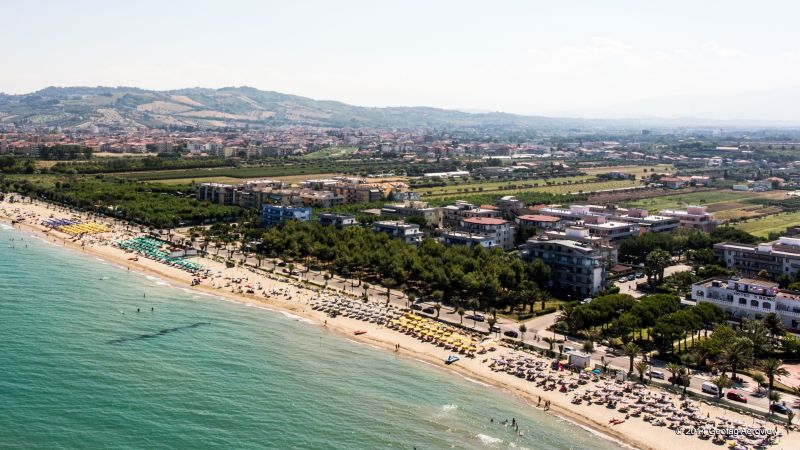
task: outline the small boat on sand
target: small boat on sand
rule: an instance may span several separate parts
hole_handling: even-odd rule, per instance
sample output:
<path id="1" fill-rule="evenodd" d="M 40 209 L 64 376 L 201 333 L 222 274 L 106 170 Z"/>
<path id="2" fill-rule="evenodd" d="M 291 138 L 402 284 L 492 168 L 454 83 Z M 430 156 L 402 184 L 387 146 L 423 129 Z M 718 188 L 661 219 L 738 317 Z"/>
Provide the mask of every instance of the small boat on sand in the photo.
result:
<path id="1" fill-rule="evenodd" d="M 454 355 L 449 355 L 445 360 L 445 364 L 451 364 L 459 360 L 460 359 L 458 356 Z"/>
<path id="2" fill-rule="evenodd" d="M 357 335 L 361 335 L 367 333 L 367 331 L 363 330 L 358 330 L 354 331 L 354 334 Z"/>

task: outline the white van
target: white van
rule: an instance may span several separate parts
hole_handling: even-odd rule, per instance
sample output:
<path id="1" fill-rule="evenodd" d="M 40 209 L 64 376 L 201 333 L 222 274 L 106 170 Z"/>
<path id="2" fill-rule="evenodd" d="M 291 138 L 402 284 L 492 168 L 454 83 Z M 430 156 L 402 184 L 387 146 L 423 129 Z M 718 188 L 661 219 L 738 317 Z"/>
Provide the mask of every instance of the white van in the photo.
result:
<path id="1" fill-rule="evenodd" d="M 716 396 L 719 396 L 719 388 L 714 384 L 710 382 L 704 382 L 702 385 L 702 392 L 712 394 Z"/>
<path id="2" fill-rule="evenodd" d="M 661 380 L 665 379 L 664 372 L 659 370 L 651 370 L 649 373 L 649 375 L 653 378 L 661 379 Z"/>

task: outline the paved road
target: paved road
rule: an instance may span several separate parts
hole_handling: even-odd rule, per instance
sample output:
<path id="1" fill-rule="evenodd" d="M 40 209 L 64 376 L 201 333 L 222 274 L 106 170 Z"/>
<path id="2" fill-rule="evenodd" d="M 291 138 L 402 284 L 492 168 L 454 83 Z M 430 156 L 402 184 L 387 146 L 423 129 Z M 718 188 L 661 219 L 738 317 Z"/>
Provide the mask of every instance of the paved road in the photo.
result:
<path id="1" fill-rule="evenodd" d="M 646 282 L 646 277 L 642 277 L 631 281 L 626 280 L 614 282 L 620 289 L 620 293 L 629 294 L 636 298 L 646 295 L 647 293 L 643 291 L 637 291 L 637 284 L 640 283 Z M 665 268 L 665 277 L 678 272 L 693 270 L 691 266 L 684 264 L 676 264 Z"/>

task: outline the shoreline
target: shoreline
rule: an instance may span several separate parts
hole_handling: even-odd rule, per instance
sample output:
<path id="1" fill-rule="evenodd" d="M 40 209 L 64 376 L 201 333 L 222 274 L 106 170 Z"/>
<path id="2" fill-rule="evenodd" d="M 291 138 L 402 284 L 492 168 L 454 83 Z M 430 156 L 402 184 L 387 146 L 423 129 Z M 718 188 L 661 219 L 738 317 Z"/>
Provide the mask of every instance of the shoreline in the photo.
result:
<path id="1" fill-rule="evenodd" d="M 213 280 L 190 286 L 192 274 L 145 258 L 134 261 L 127 260 L 131 254 L 104 242 L 91 242 L 84 246 L 62 233 L 46 229 L 37 222 L 44 217 L 39 217 L 36 223 L 16 222 L 14 228 L 33 232 L 47 241 L 55 238 L 57 245 L 105 260 L 124 269 L 160 278 L 175 287 L 229 301 L 291 315 L 287 317 L 319 326 L 353 342 L 364 344 L 449 371 L 471 382 L 498 389 L 521 400 L 533 408 L 542 409 L 535 406 L 538 397 L 551 402 L 549 413 L 563 420 L 619 445 L 646 450 L 673 450 L 676 445 L 697 448 L 719 448 L 710 442 L 677 435 L 671 430 L 632 420 L 615 427 L 607 425 L 608 420 L 622 414 L 605 408 L 571 405 L 568 394 L 543 390 L 532 383 L 504 373 L 491 371 L 485 362 L 488 355 L 479 355 L 475 358 L 464 358 L 455 365 L 445 367 L 442 361 L 450 352 L 407 335 L 375 324 L 341 316 L 334 319 L 319 311 L 311 310 L 309 302 L 315 292 L 299 286 L 298 281 L 267 278 L 240 267 L 221 269 L 226 273 L 260 278 L 258 282 L 267 286 L 264 292 L 269 288 L 285 290 L 284 299 L 237 293 L 234 289 L 214 288 L 208 285 L 217 283 Z M 1 206 L 24 207 L 32 211 L 43 209 L 47 214 L 54 213 L 50 204 L 24 204 L 1 202 Z M 793 448 L 794 434 L 788 433 L 775 448 Z M 223 265 L 209 259 L 198 257 L 204 266 L 215 271 Z M 746 420 L 748 418 L 729 411 L 723 411 L 724 416 Z M 0 221 L 13 221 L 4 210 L 0 207 Z M 511 350 L 498 345 L 497 355 Z M 354 335 L 356 329 L 368 330 L 366 334 Z M 708 406 L 717 416 L 721 408 Z M 325 292 L 342 292 L 324 288 Z M 74 213 L 62 213 L 66 216 Z M 399 351 L 394 349 L 399 344 Z"/>

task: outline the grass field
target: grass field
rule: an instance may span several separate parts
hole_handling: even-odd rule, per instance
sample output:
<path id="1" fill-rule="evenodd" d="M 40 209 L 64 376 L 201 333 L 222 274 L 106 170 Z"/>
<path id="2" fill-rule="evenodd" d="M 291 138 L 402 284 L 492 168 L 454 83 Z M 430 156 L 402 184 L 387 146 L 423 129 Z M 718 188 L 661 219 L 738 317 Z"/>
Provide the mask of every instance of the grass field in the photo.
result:
<path id="1" fill-rule="evenodd" d="M 512 195 L 525 192 L 545 192 L 555 194 L 586 193 L 604 190 L 628 188 L 642 186 L 638 181 L 628 180 L 612 180 L 610 181 L 601 181 L 588 183 L 556 185 L 546 186 L 541 181 L 538 187 L 491 190 L 484 187 L 483 191 L 478 190 L 477 185 L 465 191 L 467 185 L 459 187 L 462 191 L 454 190 L 449 191 L 445 194 L 437 194 L 435 189 L 433 195 L 426 195 L 427 190 L 423 189 L 418 190 L 422 195 L 424 199 L 440 199 L 451 198 L 456 199 L 461 195 L 490 194 L 498 196 L 507 195 Z M 503 183 L 504 186 L 510 183 Z M 517 183 L 518 186 L 523 183 Z"/>
<path id="2" fill-rule="evenodd" d="M 648 166 L 624 166 L 579 168 L 580 171 L 588 173 L 586 175 L 551 178 L 547 180 L 541 179 L 500 181 L 476 181 L 460 184 L 455 184 L 446 186 L 416 189 L 427 198 L 436 198 L 447 197 L 461 193 L 481 192 L 486 193 L 500 192 L 504 193 L 523 192 L 538 192 L 567 193 L 580 191 L 589 192 L 599 190 L 638 186 L 639 182 L 627 180 L 611 180 L 588 184 L 577 184 L 572 188 L 565 186 L 553 186 L 553 184 L 574 183 L 596 178 L 598 174 L 616 171 L 635 174 L 639 178 L 647 171 L 665 172 L 673 170 L 673 166 L 668 164 L 660 164 Z M 545 182 L 550 183 L 548 187 Z"/>
<path id="3" fill-rule="evenodd" d="M 579 167 L 580 171 L 585 172 L 590 175 L 595 175 L 603 173 L 615 172 L 619 172 L 636 174 L 638 178 L 653 171 L 657 173 L 671 172 L 674 170 L 674 166 L 670 164 L 655 164 L 657 165 L 639 166 L 635 165 L 631 166 L 621 166 L 599 167 Z M 644 172 L 646 168 L 648 172 Z"/>
<path id="4" fill-rule="evenodd" d="M 171 185 L 197 183 L 212 182 L 234 184 L 239 184 L 245 181 L 245 178 L 222 176 L 216 177 L 182 178 L 152 180 L 152 182 Z M 313 173 L 315 174 L 293 175 L 279 176 L 261 177 L 276 180 L 281 180 L 289 184 L 297 183 L 306 179 L 319 178 L 328 178 L 343 175 L 339 173 Z M 258 177 L 252 178 L 257 179 Z"/>
<path id="5" fill-rule="evenodd" d="M 204 179 L 224 177 L 241 179 L 294 177 L 311 178 L 323 173 L 319 164 L 310 164 L 306 167 L 302 165 L 292 165 L 277 167 L 244 167 L 240 168 L 232 167 L 168 170 L 144 172 L 126 172 L 114 174 L 116 176 L 145 181 L 164 181 L 176 183 L 181 183 L 173 180 L 183 180 L 187 183 L 193 179 L 197 180 Z"/>
<path id="6" fill-rule="evenodd" d="M 301 156 L 299 159 L 304 160 L 312 160 L 345 158 L 359 149 L 356 147 L 330 147 Z"/>
<path id="7" fill-rule="evenodd" d="M 749 219 L 745 222 L 736 223 L 735 227 L 742 230 L 757 236 L 763 237 L 767 237 L 770 232 L 784 232 L 788 226 L 800 225 L 800 212 L 784 212 L 753 219 Z"/>
<path id="8" fill-rule="evenodd" d="M 733 210 L 744 210 L 750 208 L 757 209 L 761 207 L 748 202 L 748 200 L 760 198 L 776 199 L 785 198 L 785 193 L 779 191 L 767 192 L 739 192 L 727 189 L 687 193 L 682 194 L 677 190 L 674 195 L 670 195 L 627 202 L 623 202 L 623 206 L 630 206 L 646 208 L 654 212 L 664 209 L 682 208 L 691 205 L 707 206 L 710 212 L 720 213 Z"/>

